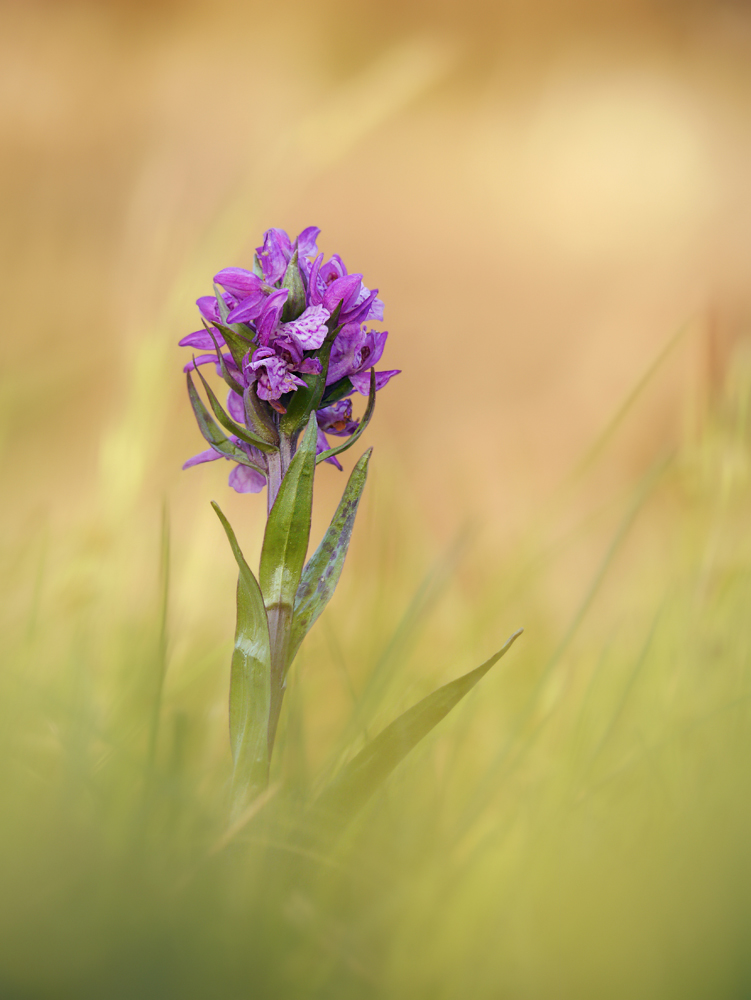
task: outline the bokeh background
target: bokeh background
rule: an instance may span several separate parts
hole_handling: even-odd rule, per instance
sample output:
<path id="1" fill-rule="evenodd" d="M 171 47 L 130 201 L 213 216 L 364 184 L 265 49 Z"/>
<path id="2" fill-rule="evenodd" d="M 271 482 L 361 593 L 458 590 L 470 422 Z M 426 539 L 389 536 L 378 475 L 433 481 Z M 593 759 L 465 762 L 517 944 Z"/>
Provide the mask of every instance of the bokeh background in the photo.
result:
<path id="1" fill-rule="evenodd" d="M 502 537 L 562 480 L 677 330 L 689 324 L 682 355 L 616 448 L 612 473 L 631 472 L 683 430 L 686 387 L 706 392 L 721 378 L 729 346 L 744 330 L 749 266 L 749 20 L 744 3 L 605 2 L 389 3 L 92 2 L 3 2 L 2 6 L 3 281 L 6 288 L 3 363 L 12 489 L 25 510 L 78 505 L 100 487 L 126 505 L 143 492 L 203 493 L 195 472 L 185 486 L 175 471 L 196 440 L 184 404 L 173 340 L 194 322 L 194 301 L 219 265 L 247 263 L 263 228 L 321 225 L 323 248 L 340 254 L 381 290 L 392 335 L 387 363 L 405 370 L 380 412 L 374 439 L 430 530 L 441 536 L 470 511 Z"/>
<path id="2" fill-rule="evenodd" d="M 748 360 L 751 340 L 751 7 L 742 0 L 279 0 L 1 0 L 0 5 L 0 112 L 2 537 L 6 817 L 1 997 L 213 995 L 447 997 L 746 997 L 749 890 L 746 717 L 726 712 L 747 699 L 749 566 Z M 390 337 L 384 363 L 403 372 L 381 395 L 366 441 L 377 449 L 342 591 L 311 638 L 288 702 L 286 778 L 301 787 L 430 688 L 483 660 L 520 623 L 528 628 L 515 661 L 421 759 L 430 781 L 406 778 L 368 820 L 375 832 L 361 849 L 386 889 L 358 910 L 352 887 L 325 891 L 307 874 L 280 889 L 284 904 L 252 960 L 265 972 L 250 994 L 203 941 L 202 906 L 249 932 L 270 921 L 209 881 L 178 907 L 175 887 L 220 828 L 229 761 L 224 719 L 234 569 L 208 499 L 221 501 L 253 561 L 260 546 L 263 501 L 228 492 L 225 463 L 179 471 L 201 444 L 185 395 L 178 338 L 196 327 L 194 302 L 222 266 L 249 265 L 264 228 L 321 226 L 320 245 L 381 290 Z M 160 787 L 173 807 L 134 875 L 128 819 L 138 798 L 156 681 L 161 674 Z M 320 535 L 345 481 L 330 467 L 318 471 L 315 534 Z M 232 986 L 212 995 L 198 973 L 175 973 L 187 950 Z M 256 897 L 269 861 L 253 855 L 242 870 Z M 687 746 L 685 733 L 707 715 L 715 727 Z M 170 567 L 166 634 L 159 619 L 165 572 Z M 287 971 L 275 980 L 270 955 Z"/>

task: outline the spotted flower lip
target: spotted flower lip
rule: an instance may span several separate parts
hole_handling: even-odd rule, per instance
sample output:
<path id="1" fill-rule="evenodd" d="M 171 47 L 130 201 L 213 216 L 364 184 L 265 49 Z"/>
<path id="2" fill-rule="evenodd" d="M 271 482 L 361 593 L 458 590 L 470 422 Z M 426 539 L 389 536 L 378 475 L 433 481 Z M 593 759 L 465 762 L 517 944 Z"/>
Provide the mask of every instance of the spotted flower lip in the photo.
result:
<path id="1" fill-rule="evenodd" d="M 226 409 L 235 426 L 252 428 L 240 390 L 250 392 L 260 407 L 261 427 L 266 420 L 273 429 L 297 392 L 322 371 L 322 356 L 326 364 L 326 391 L 330 386 L 336 402 L 326 403 L 326 395 L 317 410 L 320 452 L 329 449 L 327 435 L 342 437 L 352 436 L 360 425 L 352 415 L 351 394 L 370 395 L 370 373 L 382 357 L 389 333 L 366 325 L 383 320 L 384 308 L 377 289 L 368 289 L 360 273 L 349 271 L 338 253 L 326 259 L 316 246 L 321 229 L 310 225 L 292 239 L 282 228 L 266 230 L 252 270 L 234 266 L 221 269 L 213 278 L 218 297 L 203 295 L 196 301 L 202 320 L 214 329 L 199 329 L 182 337 L 180 344 L 196 352 L 184 369 L 188 373 L 211 363 L 232 387 Z M 230 485 L 239 492 L 257 492 L 263 486 L 264 474 L 239 463 L 230 475 Z M 226 456 L 211 448 L 188 460 L 185 468 Z M 380 391 L 399 371 L 389 370 L 375 373 L 375 390 Z M 261 451 L 251 460 L 261 469 L 268 467 Z M 335 335 L 330 350 L 324 346 L 330 333 Z M 326 460 L 340 467 L 335 455 Z M 245 344 L 251 345 L 241 359 Z M 336 312 L 336 330 L 331 322 Z"/>
<path id="2" fill-rule="evenodd" d="M 293 392 L 300 386 L 305 386 L 305 382 L 296 375 L 290 365 L 270 347 L 261 347 L 253 354 L 253 359 L 244 364 L 244 373 L 248 381 L 256 380 L 256 391 L 259 398 L 269 401 L 278 399 L 287 392 Z"/>
<path id="3" fill-rule="evenodd" d="M 328 331 L 327 322 L 330 318 L 331 312 L 321 305 L 314 305 L 306 308 L 298 319 L 281 325 L 282 335 L 293 336 L 304 350 L 313 350 L 319 348 L 322 344 Z"/>

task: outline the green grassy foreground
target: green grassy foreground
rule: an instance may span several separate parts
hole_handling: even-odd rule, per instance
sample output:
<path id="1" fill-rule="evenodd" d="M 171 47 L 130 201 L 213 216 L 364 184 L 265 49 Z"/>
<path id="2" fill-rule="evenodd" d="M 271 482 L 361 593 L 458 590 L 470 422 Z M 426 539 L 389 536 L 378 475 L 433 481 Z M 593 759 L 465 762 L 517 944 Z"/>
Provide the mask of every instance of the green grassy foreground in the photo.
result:
<path id="1" fill-rule="evenodd" d="M 564 622 L 550 604 L 547 580 L 557 553 L 529 539 L 504 565 L 463 573 L 461 550 L 441 555 L 411 599 L 395 566 L 424 564 L 386 487 L 367 545 L 354 552 L 349 583 L 294 670 L 271 792 L 241 824 L 227 828 L 229 760 L 225 715 L 233 573 L 229 551 L 217 546 L 217 586 L 174 556 L 183 541 L 173 533 L 172 580 L 158 574 L 158 533 L 152 551 L 138 548 L 126 533 L 111 552 L 39 536 L 8 547 L 0 702 L 0 998 L 16 998 L 321 998 L 575 1000 L 587 998 L 751 997 L 751 433 L 748 374 L 739 366 L 721 403 L 698 438 L 660 459 L 603 514 L 575 531 L 563 547 L 598 550 L 588 579 L 571 583 L 576 596 Z M 409 759 L 348 830 L 311 831 L 304 809 L 321 780 L 394 716 L 433 687 L 481 662 L 520 624 L 528 631 L 499 666 Z M 190 621 L 173 608 L 191 590 L 205 611 Z"/>

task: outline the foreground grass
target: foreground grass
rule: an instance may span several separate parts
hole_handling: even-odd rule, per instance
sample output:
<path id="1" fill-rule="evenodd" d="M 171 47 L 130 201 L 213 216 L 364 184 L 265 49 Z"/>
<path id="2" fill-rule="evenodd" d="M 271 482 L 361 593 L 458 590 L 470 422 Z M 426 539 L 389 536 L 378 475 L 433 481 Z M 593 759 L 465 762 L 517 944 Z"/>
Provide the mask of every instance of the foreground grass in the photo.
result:
<path id="1" fill-rule="evenodd" d="M 595 998 L 750 997 L 749 918 L 751 907 L 751 676 L 751 462 L 747 383 L 740 367 L 733 385 L 698 439 L 660 460 L 607 511 L 608 541 L 599 525 L 573 535 L 568 548 L 587 545 L 600 553 L 563 622 L 548 598 L 552 555 L 535 539 L 502 567 L 459 584 L 453 577 L 462 552 L 440 558 L 410 602 L 382 553 L 394 532 L 409 537 L 395 500 L 348 572 L 360 574 L 295 669 L 271 792 L 243 822 L 228 829 L 225 714 L 229 588 L 215 587 L 204 615 L 166 632 L 160 597 L 167 576 L 140 602 L 123 600 L 157 564 L 124 559 L 128 538 L 111 560 L 37 540 L 23 542 L 7 595 L 1 703 L 0 998 L 174 997 Z M 435 685 L 478 663 L 520 623 L 528 633 L 502 664 L 400 769 L 349 830 L 313 831 L 305 810 L 321 778 L 399 711 Z M 171 590 L 207 592 L 206 579 L 183 568 Z M 411 571 L 423 557 L 404 543 L 399 558 Z"/>

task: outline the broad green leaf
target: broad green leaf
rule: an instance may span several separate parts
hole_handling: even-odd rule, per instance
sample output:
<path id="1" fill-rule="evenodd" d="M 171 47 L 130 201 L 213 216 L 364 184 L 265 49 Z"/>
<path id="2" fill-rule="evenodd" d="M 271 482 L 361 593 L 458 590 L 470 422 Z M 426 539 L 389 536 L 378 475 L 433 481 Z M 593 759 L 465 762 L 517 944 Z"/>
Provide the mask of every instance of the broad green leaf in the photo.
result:
<path id="1" fill-rule="evenodd" d="M 372 417 L 374 410 L 376 398 L 376 392 L 375 369 L 371 369 L 370 376 L 370 384 L 368 402 L 365 413 L 362 418 L 358 427 L 352 435 L 345 441 L 341 444 L 332 448 L 325 450 L 316 457 L 316 462 L 319 463 L 348 449 L 358 440 L 368 425 Z"/>
<path id="2" fill-rule="evenodd" d="M 284 606 L 288 608 L 291 615 L 305 560 L 310 532 L 317 426 L 315 415 L 312 413 L 299 448 L 292 459 L 280 485 L 279 491 L 267 521 L 260 561 L 260 583 L 267 609 Z"/>
<path id="3" fill-rule="evenodd" d="M 226 533 L 239 569 L 237 592 L 237 621 L 230 682 L 230 739 L 234 763 L 233 796 L 236 811 L 266 787 L 268 780 L 268 732 L 271 692 L 271 660 L 268 621 L 260 588 L 242 553 L 232 528 L 218 505 L 211 503 Z"/>
<path id="4" fill-rule="evenodd" d="M 330 525 L 318 548 L 305 567 L 296 594 L 288 660 L 288 666 L 292 662 L 305 636 L 322 612 L 333 595 L 341 574 L 350 541 L 359 504 L 365 484 L 372 449 L 369 449 L 356 463 Z"/>
<path id="5" fill-rule="evenodd" d="M 317 431 L 316 416 L 314 412 L 310 417 L 300 446 L 282 479 L 277 496 L 268 517 L 260 560 L 260 582 L 268 616 L 271 647 L 271 703 L 269 729 L 269 756 L 273 747 L 284 691 L 284 684 L 295 595 L 300 581 L 308 545 L 310 531 Z"/>
<path id="6" fill-rule="evenodd" d="M 322 816 L 332 819 L 348 819 L 358 811 L 404 758 L 460 701 L 508 650 L 523 630 L 519 629 L 507 641 L 500 651 L 476 669 L 440 688 L 419 702 L 389 725 L 344 767 L 318 799 L 317 808 Z"/>
<path id="7" fill-rule="evenodd" d="M 223 456 L 262 473 L 266 474 L 265 470 L 249 458 L 246 452 L 232 442 L 220 429 L 213 420 L 201 399 L 192 381 L 190 373 L 187 373 L 187 380 L 189 396 L 199 428 L 204 437 L 211 446 Z"/>
<path id="8" fill-rule="evenodd" d="M 211 408 L 220 424 L 228 431 L 247 443 L 265 452 L 275 451 L 274 445 L 236 422 L 225 412 L 215 394 L 199 369 L 196 369 L 206 392 Z"/>

